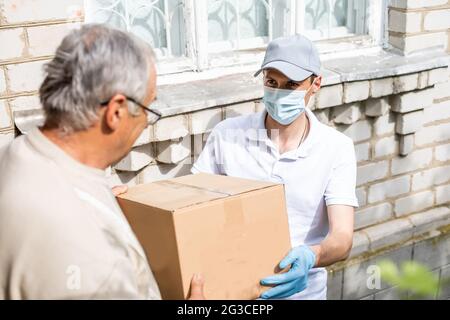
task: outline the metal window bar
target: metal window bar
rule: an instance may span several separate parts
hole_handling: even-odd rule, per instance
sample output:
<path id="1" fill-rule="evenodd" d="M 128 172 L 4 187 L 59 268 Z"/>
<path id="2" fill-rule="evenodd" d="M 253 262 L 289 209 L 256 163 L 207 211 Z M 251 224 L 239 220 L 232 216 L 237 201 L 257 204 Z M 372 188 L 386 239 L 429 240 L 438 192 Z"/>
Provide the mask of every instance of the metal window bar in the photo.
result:
<path id="1" fill-rule="evenodd" d="M 227 40 L 233 44 L 233 50 L 239 50 L 245 48 L 242 46 L 241 25 L 241 20 L 240 7 L 239 0 L 221 0 L 217 1 L 215 5 L 220 3 L 225 2 L 232 6 L 234 10 L 236 17 L 236 41 Z M 266 16 L 268 27 L 268 32 L 267 37 L 270 42 L 273 38 L 273 0 L 255 0 L 255 2 L 260 2 L 264 7 L 266 11 Z"/>
<path id="2" fill-rule="evenodd" d="M 168 56 L 173 56 L 172 45 L 171 30 L 173 17 L 177 9 L 185 3 L 179 0 L 172 11 L 170 11 L 168 0 L 163 0 L 163 11 L 156 5 L 162 0 L 155 0 L 148 3 L 140 3 L 132 12 L 130 9 L 132 0 L 117 0 L 115 1 L 111 1 L 109 5 L 98 7 L 95 11 L 91 12 L 88 9 L 86 19 L 89 22 L 95 22 L 95 16 L 100 12 L 110 13 L 111 15 L 115 15 L 124 23 L 126 30 L 130 32 L 134 24 L 136 17 L 144 8 L 154 12 L 160 16 L 163 23 L 164 35 Z M 89 2 L 93 0 L 85 0 L 85 7 L 90 8 Z M 121 5 L 123 8 L 123 12 L 119 11 Z"/>
<path id="3" fill-rule="evenodd" d="M 329 39 L 342 36 L 367 33 L 366 22 L 367 17 L 366 14 L 366 0 L 348 0 L 347 4 L 346 21 L 346 25 L 342 26 L 332 27 L 336 12 L 334 11 L 337 0 L 326 0 L 327 12 L 327 23 L 326 27 L 318 28 L 319 29 L 306 30 L 305 22 L 306 4 L 306 0 L 293 0 L 293 4 L 295 5 L 295 28 L 291 25 L 291 30 L 295 29 L 296 33 L 302 33 L 301 31 L 308 33 L 320 30 L 323 32 L 320 37 L 315 36 L 313 40 Z M 315 4 L 318 2 L 312 2 Z M 344 30 L 345 27 L 347 31 Z"/>

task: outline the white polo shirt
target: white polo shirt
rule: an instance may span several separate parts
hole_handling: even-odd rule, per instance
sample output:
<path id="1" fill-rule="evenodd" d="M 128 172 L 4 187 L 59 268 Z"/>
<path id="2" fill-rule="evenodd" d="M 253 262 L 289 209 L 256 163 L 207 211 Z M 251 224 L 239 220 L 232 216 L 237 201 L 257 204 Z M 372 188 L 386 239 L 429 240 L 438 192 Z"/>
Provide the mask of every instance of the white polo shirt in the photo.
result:
<path id="1" fill-rule="evenodd" d="M 356 162 L 353 141 L 342 133 L 319 122 L 311 110 L 305 109 L 310 122 L 310 132 L 300 147 L 280 155 L 276 146 L 268 136 L 265 126 L 266 111 L 249 115 L 227 119 L 218 124 L 211 133 L 201 154 L 192 168 L 193 173 L 202 172 L 275 182 L 284 184 L 291 241 L 293 247 L 303 244 L 310 245 L 318 244 L 328 235 L 328 219 L 326 206 L 337 204 L 358 207 L 355 191 L 356 175 Z M 307 289 L 288 298 L 291 299 L 326 299 L 327 274 L 325 268 L 315 268 L 310 271 Z"/>

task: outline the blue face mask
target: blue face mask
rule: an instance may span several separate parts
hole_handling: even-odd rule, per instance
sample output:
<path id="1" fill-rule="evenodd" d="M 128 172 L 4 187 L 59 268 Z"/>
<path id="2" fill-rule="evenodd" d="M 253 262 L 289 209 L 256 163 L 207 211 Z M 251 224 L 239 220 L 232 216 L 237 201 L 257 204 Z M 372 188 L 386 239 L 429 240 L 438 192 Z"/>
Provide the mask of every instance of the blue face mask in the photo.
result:
<path id="1" fill-rule="evenodd" d="M 283 125 L 289 125 L 299 117 L 305 110 L 305 96 L 311 87 L 307 90 L 291 90 L 270 88 L 265 86 L 264 89 L 264 96 L 263 101 L 269 115 L 277 122 Z"/>

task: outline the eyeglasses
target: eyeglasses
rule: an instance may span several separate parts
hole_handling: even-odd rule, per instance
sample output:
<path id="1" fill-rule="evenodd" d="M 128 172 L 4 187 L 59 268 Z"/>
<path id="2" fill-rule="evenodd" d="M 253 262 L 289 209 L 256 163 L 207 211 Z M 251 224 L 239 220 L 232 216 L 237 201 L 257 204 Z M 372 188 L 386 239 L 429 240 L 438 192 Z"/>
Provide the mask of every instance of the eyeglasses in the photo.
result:
<path id="1" fill-rule="evenodd" d="M 148 123 L 148 124 L 152 125 L 156 123 L 162 116 L 158 111 L 154 110 L 151 109 L 138 102 L 134 99 L 130 97 L 126 96 L 125 97 L 126 99 L 134 103 L 145 110 L 147 115 Z M 103 102 L 99 105 L 104 106 L 108 105 L 111 99 L 110 100 Z"/>

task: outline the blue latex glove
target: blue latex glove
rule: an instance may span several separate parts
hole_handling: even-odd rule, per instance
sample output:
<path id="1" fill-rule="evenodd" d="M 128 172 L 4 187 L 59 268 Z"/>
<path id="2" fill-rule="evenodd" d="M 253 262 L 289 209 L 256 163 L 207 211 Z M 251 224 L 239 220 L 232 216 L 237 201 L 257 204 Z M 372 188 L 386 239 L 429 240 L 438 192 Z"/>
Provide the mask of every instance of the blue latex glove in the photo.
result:
<path id="1" fill-rule="evenodd" d="M 310 270 L 314 265 L 316 260 L 316 255 L 307 245 L 301 245 L 301 246 L 293 248 L 283 260 L 279 264 L 280 269 L 283 269 L 290 265 L 292 266 L 288 272 L 274 275 L 265 278 L 261 280 L 261 285 L 276 285 L 276 286 L 268 290 L 261 295 L 261 299 L 278 299 L 285 298 L 302 291 L 307 287 L 308 274 Z"/>

